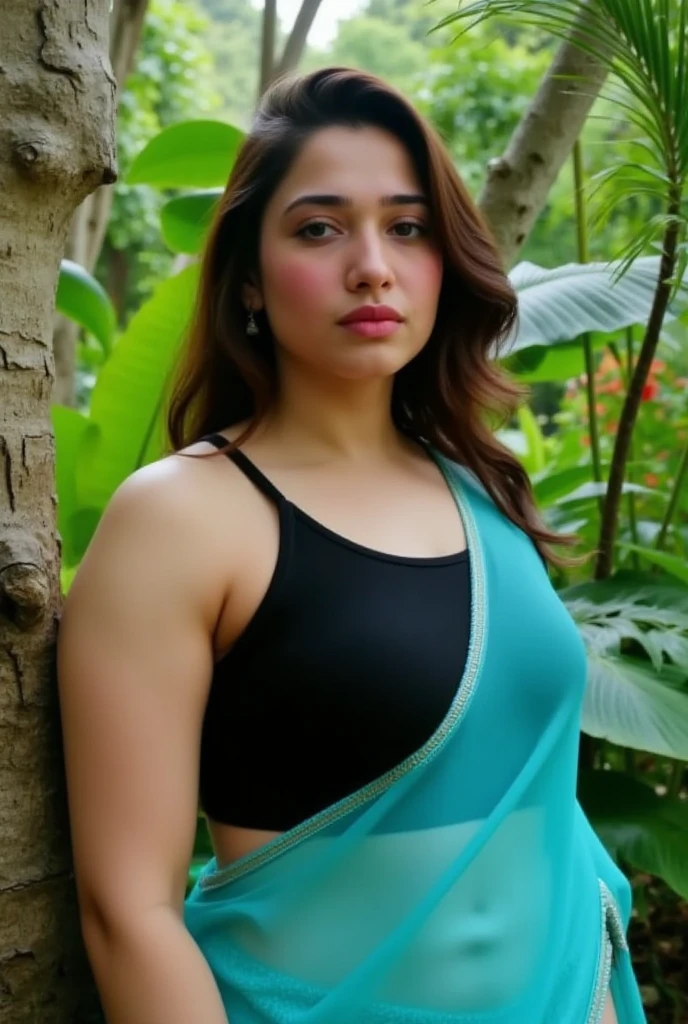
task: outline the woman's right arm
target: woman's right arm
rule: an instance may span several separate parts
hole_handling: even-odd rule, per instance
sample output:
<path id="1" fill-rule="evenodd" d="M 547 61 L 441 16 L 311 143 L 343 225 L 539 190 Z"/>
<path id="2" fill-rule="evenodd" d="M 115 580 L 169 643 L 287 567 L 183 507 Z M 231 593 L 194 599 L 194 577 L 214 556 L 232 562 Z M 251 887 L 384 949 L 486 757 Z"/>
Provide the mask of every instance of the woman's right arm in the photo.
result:
<path id="1" fill-rule="evenodd" d="M 201 498 L 192 485 L 200 479 L 196 466 L 187 469 L 176 456 L 135 473 L 119 488 L 103 517 L 66 600 L 58 636 L 58 676 L 73 853 L 83 937 L 108 1024 L 228 1024 L 221 998 L 208 964 L 183 923 L 183 904 L 196 827 L 200 736 L 213 661 L 212 634 L 223 597 L 211 532 L 204 529 Z"/>

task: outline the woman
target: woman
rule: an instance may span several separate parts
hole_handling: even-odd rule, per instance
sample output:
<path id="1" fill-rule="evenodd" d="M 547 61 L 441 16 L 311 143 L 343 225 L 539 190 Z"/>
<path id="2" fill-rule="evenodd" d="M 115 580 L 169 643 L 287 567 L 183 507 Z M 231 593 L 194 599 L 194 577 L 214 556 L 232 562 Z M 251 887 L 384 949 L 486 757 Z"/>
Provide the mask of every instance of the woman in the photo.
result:
<path id="1" fill-rule="evenodd" d="M 60 631 L 59 670 L 74 851 L 84 936 L 110 1024 L 469 1024 L 640 1024 L 645 1020 L 626 945 L 631 890 L 584 818 L 575 796 L 580 710 L 586 676 L 584 644 L 546 574 L 559 539 L 539 521 L 525 472 L 492 433 L 521 397 L 490 360 L 513 324 L 517 302 L 487 231 L 435 134 L 395 92 L 369 75 L 332 68 L 278 85 L 264 98 L 224 193 L 205 252 L 195 318 L 169 408 L 173 454 L 129 477 L 113 497 L 69 595 Z M 215 852 L 186 901 L 183 896 L 200 794 Z"/>

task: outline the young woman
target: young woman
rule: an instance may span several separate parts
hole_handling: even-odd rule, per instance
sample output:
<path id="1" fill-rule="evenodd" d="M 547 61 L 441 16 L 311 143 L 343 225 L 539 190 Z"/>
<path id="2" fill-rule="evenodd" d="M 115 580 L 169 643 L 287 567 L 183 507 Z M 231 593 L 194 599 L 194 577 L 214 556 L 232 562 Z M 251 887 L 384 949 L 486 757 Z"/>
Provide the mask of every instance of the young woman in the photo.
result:
<path id="1" fill-rule="evenodd" d="M 493 433 L 521 396 L 491 360 L 514 322 L 517 302 L 488 233 L 434 132 L 396 92 L 367 74 L 330 68 L 277 85 L 264 99 L 226 187 L 204 255 L 197 310 L 169 408 L 170 455 L 130 476 L 113 497 L 69 594 L 59 636 L 59 675 L 75 864 L 85 942 L 110 1024 L 633 1024 L 645 1021 L 625 938 L 631 888 L 598 841 L 576 801 L 577 751 L 586 666 L 583 642 L 547 575 L 557 538 L 539 521 L 526 473 Z M 185 887 L 200 797 L 216 852 L 186 900 Z"/>

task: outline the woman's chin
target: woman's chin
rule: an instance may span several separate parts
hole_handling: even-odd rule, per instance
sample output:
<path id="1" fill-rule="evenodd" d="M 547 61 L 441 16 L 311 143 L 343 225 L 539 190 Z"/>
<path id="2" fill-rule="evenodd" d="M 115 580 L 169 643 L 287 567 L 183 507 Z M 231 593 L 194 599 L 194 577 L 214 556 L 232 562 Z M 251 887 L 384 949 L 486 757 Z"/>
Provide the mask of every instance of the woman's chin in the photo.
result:
<path id="1" fill-rule="evenodd" d="M 380 345 L 367 347 L 366 350 L 360 350 L 354 353 L 347 353 L 346 358 L 338 359 L 329 369 L 337 376 L 352 380 L 362 380 L 389 377 L 393 376 L 413 359 L 417 353 L 407 353 L 396 350 L 390 346 L 386 348 Z"/>

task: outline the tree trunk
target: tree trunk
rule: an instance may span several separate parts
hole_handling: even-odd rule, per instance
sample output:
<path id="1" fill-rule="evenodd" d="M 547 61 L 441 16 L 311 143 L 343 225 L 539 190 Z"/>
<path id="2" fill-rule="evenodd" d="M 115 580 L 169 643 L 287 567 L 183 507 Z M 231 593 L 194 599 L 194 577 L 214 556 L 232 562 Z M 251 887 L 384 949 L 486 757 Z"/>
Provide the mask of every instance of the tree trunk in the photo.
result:
<path id="1" fill-rule="evenodd" d="M 276 25 L 277 19 L 276 0 L 265 0 L 263 15 L 261 66 L 259 81 L 259 92 L 261 97 L 270 84 L 278 78 L 296 69 L 302 56 L 310 30 L 321 4 L 322 0 L 303 0 L 280 59 L 275 53 Z"/>
<path id="2" fill-rule="evenodd" d="M 0 8 L 0 38 L 4 39 L 0 78 L 0 392 L 0 1018 L 4 1024 L 77 1024 L 97 1019 L 97 1002 L 81 943 L 72 871 L 52 645 L 60 606 L 59 555 L 55 510 L 54 441 L 49 417 L 54 368 L 51 343 L 53 306 L 58 270 L 73 212 L 91 190 L 115 180 L 115 84 L 108 57 L 108 0 L 4 0 Z"/>
<path id="3" fill-rule="evenodd" d="M 112 188 L 101 187 L 87 197 L 73 216 L 65 252 L 66 257 L 83 266 L 92 274 L 103 246 L 114 195 Z M 134 64 L 149 0 L 114 0 L 110 21 L 110 58 L 115 78 L 121 90 Z M 75 405 L 76 346 L 79 328 L 72 320 L 56 315 L 53 339 L 56 377 L 52 400 L 58 404 L 71 406 Z"/>
<path id="4" fill-rule="evenodd" d="M 576 46 L 574 33 L 570 40 L 561 45 L 549 70 L 517 128 L 503 156 L 489 163 L 486 183 L 479 199 L 479 205 L 492 230 L 508 267 L 512 264 L 545 205 L 550 190 L 570 154 L 604 82 L 608 72 L 599 62 Z M 580 18 L 585 18 L 584 8 Z"/>
<path id="5" fill-rule="evenodd" d="M 298 66 L 306 44 L 309 33 L 321 4 L 321 0 L 303 0 L 303 1 L 286 44 L 276 72 L 276 77 L 289 73 Z"/>

